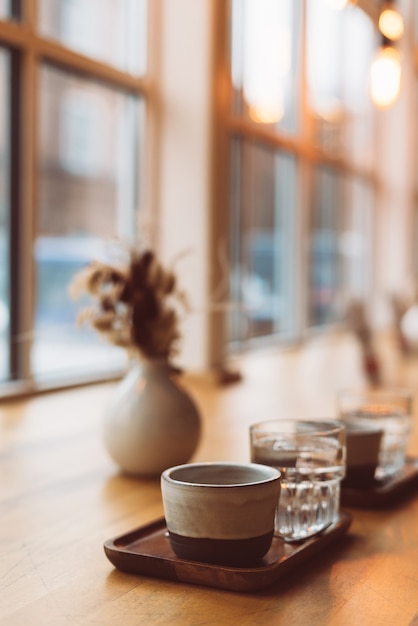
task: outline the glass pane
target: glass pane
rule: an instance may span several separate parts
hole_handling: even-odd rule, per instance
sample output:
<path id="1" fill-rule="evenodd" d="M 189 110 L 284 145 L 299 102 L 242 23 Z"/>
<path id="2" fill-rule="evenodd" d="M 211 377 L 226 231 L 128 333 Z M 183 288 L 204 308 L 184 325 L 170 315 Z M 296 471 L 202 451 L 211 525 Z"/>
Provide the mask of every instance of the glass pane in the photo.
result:
<path id="1" fill-rule="evenodd" d="M 413 138 L 414 144 L 412 149 L 413 161 L 414 165 L 413 169 L 414 183 L 415 198 L 418 199 L 418 125 L 415 121 L 413 128 Z M 412 104 L 413 104 L 413 109 L 415 112 L 414 119 L 418 118 L 417 117 L 418 109 L 418 75 L 415 79 L 414 90 L 413 92 L 414 96 Z M 417 8 L 418 11 L 418 5 Z"/>
<path id="2" fill-rule="evenodd" d="M 310 123 L 313 141 L 320 147 L 334 153 L 338 153 L 356 160 L 358 164 L 371 165 L 373 161 L 373 108 L 369 92 L 369 70 L 373 59 L 375 38 L 373 25 L 369 17 L 357 7 L 348 4 L 343 10 L 333 9 L 329 0 L 308 0 L 307 9 L 307 64 Z"/>
<path id="3" fill-rule="evenodd" d="M 299 94 L 298 67 L 300 54 L 302 2 L 298 0 L 233 0 L 231 24 L 232 32 L 232 56 L 231 61 L 232 81 L 234 89 L 234 111 L 247 117 L 256 123 L 272 125 L 282 130 L 293 132 L 297 129 L 298 123 Z"/>
<path id="4" fill-rule="evenodd" d="M 320 325 L 335 321 L 337 315 L 334 309 L 336 302 L 336 295 L 338 283 L 338 208 L 339 200 L 342 196 L 341 181 L 338 176 L 326 170 L 316 170 L 311 225 L 311 231 L 309 235 L 310 252 L 309 275 L 309 312 L 308 325 L 313 326 Z"/>
<path id="5" fill-rule="evenodd" d="M 140 75 L 145 73 L 146 65 L 147 37 L 147 0 L 39 0 L 39 27 L 41 34 L 56 40 L 68 47 L 85 55 L 114 66 L 124 71 Z"/>
<path id="6" fill-rule="evenodd" d="M 413 254 L 412 261 L 412 271 L 415 276 L 418 276 L 418 246 L 415 245 L 418 240 L 418 207 L 416 204 L 413 209 L 412 218 L 412 232 L 410 240 L 414 242 L 412 256 Z"/>
<path id="7" fill-rule="evenodd" d="M 0 18 L 2 19 L 6 18 L 11 17 L 11 0 L 0 0 Z"/>
<path id="8" fill-rule="evenodd" d="M 418 275 L 418 247 L 416 244 L 418 232 L 418 205 L 417 201 L 418 197 L 418 126 L 415 122 L 414 127 L 414 144 L 412 153 L 413 155 L 414 169 L 413 173 L 414 179 L 414 205 L 412 211 L 412 233 L 410 241 L 414 242 L 412 246 L 413 253 L 412 266 L 412 270 L 417 277 Z M 418 80 L 415 80 L 414 89 L 414 95 L 413 106 L 415 111 L 418 111 Z M 415 13 L 417 24 L 417 37 L 418 35 L 418 7 L 417 5 Z"/>
<path id="9" fill-rule="evenodd" d="M 9 284 L 9 231 L 10 209 L 10 145 L 9 140 L 10 118 L 9 102 L 10 94 L 10 57 L 7 51 L 0 49 L 0 93 L 2 94 L 0 104 L 0 379 L 4 380 L 9 377 L 9 311 L 10 307 Z"/>
<path id="10" fill-rule="evenodd" d="M 338 249 L 341 267 L 340 306 L 344 307 L 353 299 L 366 299 L 371 283 L 371 257 L 373 192 L 369 184 L 360 180 L 347 178 L 344 187 L 344 210 L 338 236 Z"/>
<path id="11" fill-rule="evenodd" d="M 413 24 L 413 33 L 414 45 L 416 46 L 418 43 L 418 7 L 416 1 L 415 3 L 411 3 L 412 18 Z"/>
<path id="12" fill-rule="evenodd" d="M 342 320 L 347 304 L 353 298 L 365 298 L 369 284 L 371 225 L 372 196 L 370 188 L 364 183 L 344 177 L 340 174 L 324 168 L 316 170 L 314 176 L 314 192 L 309 237 L 309 257 L 308 324 L 313 327 Z"/>
<path id="13" fill-rule="evenodd" d="M 40 124 L 40 155 L 38 225 L 35 251 L 37 278 L 35 337 L 32 359 L 35 376 L 94 371 L 121 364 L 125 355 L 115 348 L 107 344 L 91 330 L 75 328 L 76 311 L 82 304 L 72 302 L 67 294 L 68 285 L 75 272 L 88 262 L 106 255 L 106 241 L 117 235 L 124 239 L 131 239 L 135 230 L 136 183 L 138 176 L 138 128 L 142 132 L 142 105 L 133 97 L 48 67 L 43 67 L 40 74 L 39 96 Z"/>
<path id="14" fill-rule="evenodd" d="M 231 277 L 232 298 L 237 307 L 231 314 L 229 336 L 231 341 L 239 341 L 278 333 L 285 334 L 292 333 L 293 294 L 291 277 L 294 273 L 294 228 L 293 219 L 295 203 L 295 162 L 291 157 L 244 142 L 236 142 L 233 148 L 234 193 L 233 204 L 234 209 L 231 231 L 233 235 L 231 252 L 233 269 Z"/>

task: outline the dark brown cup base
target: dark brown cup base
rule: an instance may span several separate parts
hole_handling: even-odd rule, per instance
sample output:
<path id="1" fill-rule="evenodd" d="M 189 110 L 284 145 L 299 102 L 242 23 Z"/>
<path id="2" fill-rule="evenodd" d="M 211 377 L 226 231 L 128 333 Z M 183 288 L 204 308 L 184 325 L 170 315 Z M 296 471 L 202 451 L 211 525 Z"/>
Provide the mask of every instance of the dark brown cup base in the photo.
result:
<path id="1" fill-rule="evenodd" d="M 268 551 L 271 545 L 274 533 L 273 529 L 270 533 L 260 536 L 252 538 L 232 540 L 220 539 L 192 538 L 179 535 L 169 531 L 169 537 L 171 546 L 176 555 L 183 559 L 237 567 L 247 567 L 257 565 Z"/>
<path id="2" fill-rule="evenodd" d="M 375 476 L 376 465 L 364 465 L 363 466 L 347 467 L 345 479 L 342 482 L 342 487 L 362 488 L 367 489 L 377 484 Z"/>

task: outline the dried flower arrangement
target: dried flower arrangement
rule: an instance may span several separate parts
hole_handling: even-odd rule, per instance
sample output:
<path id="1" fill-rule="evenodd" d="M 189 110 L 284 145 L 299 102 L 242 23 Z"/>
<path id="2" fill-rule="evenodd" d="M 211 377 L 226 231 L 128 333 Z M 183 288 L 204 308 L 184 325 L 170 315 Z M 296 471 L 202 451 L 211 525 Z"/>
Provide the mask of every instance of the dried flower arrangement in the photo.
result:
<path id="1" fill-rule="evenodd" d="M 168 362 L 178 353 L 180 309 L 187 310 L 188 304 L 184 292 L 178 289 L 176 276 L 172 271 L 163 267 L 152 250 L 129 249 L 122 266 L 112 265 L 97 261 L 91 263 L 76 274 L 69 287 L 70 293 L 75 298 L 85 293 L 96 299 L 96 305 L 83 309 L 77 319 L 80 324 L 87 322 L 111 343 L 127 349 L 131 355 L 136 354 L 143 358 L 162 359 Z"/>

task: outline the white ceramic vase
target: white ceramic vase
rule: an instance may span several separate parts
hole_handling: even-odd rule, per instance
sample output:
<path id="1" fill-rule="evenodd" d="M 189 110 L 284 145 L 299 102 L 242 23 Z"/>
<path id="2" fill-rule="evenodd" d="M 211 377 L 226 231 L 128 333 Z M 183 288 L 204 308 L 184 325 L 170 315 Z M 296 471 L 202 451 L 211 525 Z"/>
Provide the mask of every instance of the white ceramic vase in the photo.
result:
<path id="1" fill-rule="evenodd" d="M 118 386 L 115 394 L 105 414 L 104 423 L 104 440 L 107 451 L 122 471 L 131 474 L 150 476 L 156 476 L 169 467 L 188 462 L 195 451 L 199 442 L 201 427 L 201 420 L 199 410 L 187 391 L 173 378 L 169 367 L 165 362 L 149 360 L 145 360 L 134 365 Z"/>

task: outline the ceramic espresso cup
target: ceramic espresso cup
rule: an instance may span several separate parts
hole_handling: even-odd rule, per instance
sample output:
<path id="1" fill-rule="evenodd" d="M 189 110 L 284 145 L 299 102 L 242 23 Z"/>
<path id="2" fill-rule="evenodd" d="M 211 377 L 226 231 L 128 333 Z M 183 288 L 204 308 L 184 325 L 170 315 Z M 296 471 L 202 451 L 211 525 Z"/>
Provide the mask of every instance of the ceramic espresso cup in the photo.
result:
<path id="1" fill-rule="evenodd" d="M 192 463 L 173 467 L 164 471 L 161 476 L 161 486 L 164 512 L 171 546 L 176 555 L 184 559 L 236 566 L 249 566 L 260 561 L 269 550 L 273 537 L 275 512 L 280 492 L 280 472 L 275 468 L 253 463 L 212 462 L 214 463 Z"/>

